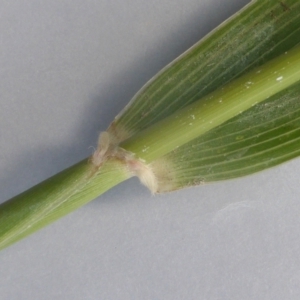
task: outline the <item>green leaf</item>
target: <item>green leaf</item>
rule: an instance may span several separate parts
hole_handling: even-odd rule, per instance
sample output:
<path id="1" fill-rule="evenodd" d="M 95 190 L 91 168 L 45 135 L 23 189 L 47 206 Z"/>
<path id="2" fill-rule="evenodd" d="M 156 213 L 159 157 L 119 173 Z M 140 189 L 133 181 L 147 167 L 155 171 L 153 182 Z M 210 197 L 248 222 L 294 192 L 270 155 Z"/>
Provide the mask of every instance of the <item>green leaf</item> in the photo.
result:
<path id="1" fill-rule="evenodd" d="M 222 24 L 211 33 L 161 71 L 141 89 L 122 112 L 116 118 L 108 130 L 118 141 L 122 141 L 170 115 L 176 111 L 196 101 L 255 67 L 263 64 L 290 49 L 300 42 L 300 1 L 296 0 L 279 1 L 275 0 L 260 0 L 252 2 L 239 12 Z"/>
<path id="2" fill-rule="evenodd" d="M 141 89 L 121 114 L 116 117 L 108 131 L 120 141 L 126 140 L 120 145 L 128 150 L 139 148 L 127 146 L 128 142 L 133 135 L 137 143 L 148 139 L 140 137 L 148 132 L 144 129 L 152 128 L 154 124 L 160 126 L 161 121 L 187 107 L 245 74 L 291 49 L 300 42 L 300 1 L 257 0 L 252 2 L 165 68 Z M 295 84 L 221 125 L 154 161 L 152 165 L 162 183 L 159 188 L 160 192 L 172 190 L 203 183 L 243 176 L 276 165 L 299 155 L 298 137 L 300 133 L 298 129 L 300 91 L 299 84 Z M 167 171 L 161 171 L 163 165 Z M 141 155 L 142 159 L 148 160 Z"/>

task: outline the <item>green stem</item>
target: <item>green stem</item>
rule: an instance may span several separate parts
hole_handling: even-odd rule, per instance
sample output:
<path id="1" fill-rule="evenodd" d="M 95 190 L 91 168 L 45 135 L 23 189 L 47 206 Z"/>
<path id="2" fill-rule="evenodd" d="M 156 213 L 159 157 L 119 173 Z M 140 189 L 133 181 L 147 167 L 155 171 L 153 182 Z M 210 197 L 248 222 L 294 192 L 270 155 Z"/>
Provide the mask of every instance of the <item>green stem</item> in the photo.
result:
<path id="1" fill-rule="evenodd" d="M 294 83 L 300 80 L 300 47 L 298 46 L 273 60 L 237 79 L 198 101 L 173 114 L 165 119 L 142 131 L 122 143 L 121 147 L 131 152 L 148 163 L 170 152 L 180 146 L 194 139 L 262 101 L 283 90 Z"/>
<path id="2" fill-rule="evenodd" d="M 124 164 L 117 160 L 110 160 L 103 164 L 97 172 L 88 160 L 88 158 L 37 185 L 32 188 L 0 205 L 0 249 L 4 248 L 26 236 L 47 225 L 57 219 L 67 214 L 92 200 L 114 186 L 130 177 Z"/>

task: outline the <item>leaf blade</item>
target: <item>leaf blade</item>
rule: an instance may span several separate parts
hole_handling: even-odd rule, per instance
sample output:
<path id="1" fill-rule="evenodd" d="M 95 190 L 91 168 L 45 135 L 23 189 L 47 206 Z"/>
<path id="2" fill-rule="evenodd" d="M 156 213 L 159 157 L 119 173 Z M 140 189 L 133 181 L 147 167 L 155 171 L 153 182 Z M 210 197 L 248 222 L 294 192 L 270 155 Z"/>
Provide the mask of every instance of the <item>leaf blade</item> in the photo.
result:
<path id="1" fill-rule="evenodd" d="M 295 0 L 280 1 L 276 0 L 253 1 L 239 12 L 220 26 L 164 69 L 141 89 L 121 114 L 116 117 L 109 130 L 120 142 L 138 134 L 147 128 L 232 81 L 238 77 L 284 53 L 300 43 L 300 2 Z M 298 137 L 299 131 L 298 119 L 300 115 L 297 104 L 300 94 L 300 88 L 294 84 L 291 88 L 277 94 L 258 106 L 213 129 L 204 135 L 166 155 L 151 164 L 154 170 L 160 170 L 160 165 L 166 166 L 167 172 L 162 172 L 160 191 L 168 191 L 205 182 L 209 182 L 233 178 L 250 174 L 278 164 L 299 155 Z M 248 125 L 244 118 L 250 120 L 249 130 L 245 132 L 242 141 L 231 143 L 229 135 L 239 137 L 240 124 Z M 278 117 L 283 110 L 280 101 L 285 101 L 287 106 L 283 109 L 288 112 L 285 117 Z M 224 136 L 213 149 L 214 137 Z M 266 107 L 278 107 L 271 113 Z M 202 147 L 205 143 L 211 147 L 210 151 Z M 254 139 L 258 135 L 265 141 Z M 289 126 L 295 127 L 294 131 L 288 130 Z"/>
<path id="2" fill-rule="evenodd" d="M 287 51 L 299 42 L 300 30 L 299 22 L 300 2 L 293 0 L 286 1 L 284 8 L 279 0 L 261 0 L 252 2 L 234 16 L 222 24 L 214 31 L 161 71 L 141 89 L 126 107 L 116 118 L 108 130 L 120 142 L 161 120 L 178 110 L 206 95 L 249 70 Z M 216 62 L 220 63 L 216 67 L 212 67 Z"/>

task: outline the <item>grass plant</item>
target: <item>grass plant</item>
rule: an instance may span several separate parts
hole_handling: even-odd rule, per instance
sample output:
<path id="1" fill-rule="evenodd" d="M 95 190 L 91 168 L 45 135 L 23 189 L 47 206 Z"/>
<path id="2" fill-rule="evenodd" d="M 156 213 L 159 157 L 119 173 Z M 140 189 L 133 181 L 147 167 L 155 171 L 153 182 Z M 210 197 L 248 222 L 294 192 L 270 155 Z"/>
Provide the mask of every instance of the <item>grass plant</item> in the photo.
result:
<path id="1" fill-rule="evenodd" d="M 94 154 L 90 157 L 0 205 L 0 249 L 8 246 L 92 200 L 117 184 L 133 176 L 137 176 L 153 193 L 170 191 L 199 184 L 243 176 L 271 167 L 295 157 L 300 154 L 300 2 L 296 0 L 279 1 L 275 0 L 258 0 L 252 2 L 225 22 L 161 71 L 141 89 L 122 112 L 117 116 L 108 129 L 100 135 L 98 147 Z"/>

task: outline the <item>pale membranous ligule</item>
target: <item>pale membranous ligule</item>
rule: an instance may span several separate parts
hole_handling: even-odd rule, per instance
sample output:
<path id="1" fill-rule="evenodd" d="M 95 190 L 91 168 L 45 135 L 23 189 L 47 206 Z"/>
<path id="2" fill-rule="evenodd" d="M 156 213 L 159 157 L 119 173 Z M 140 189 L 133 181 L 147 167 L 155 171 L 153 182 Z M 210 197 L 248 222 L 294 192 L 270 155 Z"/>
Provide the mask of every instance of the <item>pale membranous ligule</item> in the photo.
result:
<path id="1" fill-rule="evenodd" d="M 127 169 L 132 176 L 136 176 L 140 179 L 141 183 L 145 185 L 153 194 L 158 192 L 158 182 L 157 177 L 154 173 L 150 164 L 146 164 L 142 159 L 136 158 L 134 154 L 119 147 L 116 137 L 112 136 L 109 132 L 106 131 L 101 133 L 99 137 L 97 149 L 92 156 L 91 161 L 96 168 L 100 168 L 107 160 L 112 159 L 116 159 L 125 165 Z"/>

